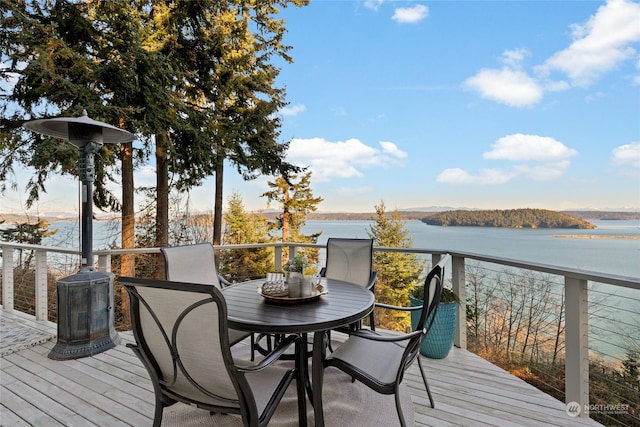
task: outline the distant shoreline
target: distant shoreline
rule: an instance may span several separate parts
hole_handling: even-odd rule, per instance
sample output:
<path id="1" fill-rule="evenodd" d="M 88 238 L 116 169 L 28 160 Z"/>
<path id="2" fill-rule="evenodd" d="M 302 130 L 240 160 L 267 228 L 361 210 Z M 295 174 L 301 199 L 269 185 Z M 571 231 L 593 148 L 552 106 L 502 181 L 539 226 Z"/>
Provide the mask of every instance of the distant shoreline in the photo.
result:
<path id="1" fill-rule="evenodd" d="M 375 221 L 376 216 L 376 212 L 309 212 L 306 217 L 307 221 Z M 586 220 L 640 220 L 640 212 L 630 211 L 554 211 L 567 214 Z M 27 222 L 33 224 L 40 220 L 50 223 L 54 222 L 79 221 L 78 216 L 47 216 L 8 214 L 0 213 L 0 224 L 4 220 L 3 225 L 15 225 Z M 397 213 L 400 220 L 409 221 L 415 220 L 420 221 L 427 217 L 435 215 L 439 211 L 409 211 L 399 210 Z M 101 214 L 95 215 L 94 221 L 120 221 L 119 213 L 114 213 L 113 216 Z M 258 211 L 252 212 L 263 216 L 270 221 L 280 216 L 280 212 L 272 211 Z M 395 212 L 390 211 L 385 212 L 388 217 Z"/>
<path id="2" fill-rule="evenodd" d="M 640 240 L 640 236 L 616 235 L 583 235 L 563 234 L 561 235 L 552 235 L 552 237 L 561 238 L 585 239 L 614 239 L 635 240 Z"/>

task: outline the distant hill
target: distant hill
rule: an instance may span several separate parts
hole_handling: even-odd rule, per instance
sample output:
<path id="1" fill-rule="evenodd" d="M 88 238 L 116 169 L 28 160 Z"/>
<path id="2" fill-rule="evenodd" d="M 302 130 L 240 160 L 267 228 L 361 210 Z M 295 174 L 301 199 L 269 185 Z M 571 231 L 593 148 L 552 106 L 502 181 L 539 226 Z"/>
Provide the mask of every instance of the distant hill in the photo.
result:
<path id="1" fill-rule="evenodd" d="M 640 220 L 640 212 L 625 211 L 573 210 L 556 212 L 586 220 Z M 427 208 L 415 208 L 404 210 L 398 210 L 398 216 L 403 220 L 416 220 L 421 221 L 442 213 L 456 211 L 473 213 L 478 212 L 483 212 L 483 210 L 468 208 L 446 209 L 442 207 L 429 207 Z M 312 212 L 307 215 L 307 220 L 346 221 L 351 220 L 366 221 L 375 220 L 376 212 Z M 78 221 L 77 215 L 52 215 L 46 214 L 39 218 L 36 214 L 31 216 L 11 214 L 0 214 L 0 223 L 4 222 L 5 226 L 29 222 L 34 223 L 41 219 L 48 222 L 69 221 Z M 275 210 L 256 212 L 270 220 L 277 218 L 281 213 Z M 115 212 L 108 217 L 96 216 L 95 220 L 110 219 L 119 220 L 119 215 Z M 387 211 L 387 216 L 391 215 L 392 211 Z"/>
<path id="2" fill-rule="evenodd" d="M 467 211 L 459 210 L 442 212 L 425 217 L 422 221 L 429 225 L 450 226 L 470 226 L 516 228 L 558 228 L 591 229 L 596 226 L 583 219 L 563 213 L 549 210 L 537 209 L 513 209 L 511 210 L 489 210 Z"/>
<path id="3" fill-rule="evenodd" d="M 580 218 L 588 220 L 636 220 L 640 219 L 640 212 L 626 211 L 603 211 L 587 210 L 569 211 L 570 210 L 561 212 Z"/>

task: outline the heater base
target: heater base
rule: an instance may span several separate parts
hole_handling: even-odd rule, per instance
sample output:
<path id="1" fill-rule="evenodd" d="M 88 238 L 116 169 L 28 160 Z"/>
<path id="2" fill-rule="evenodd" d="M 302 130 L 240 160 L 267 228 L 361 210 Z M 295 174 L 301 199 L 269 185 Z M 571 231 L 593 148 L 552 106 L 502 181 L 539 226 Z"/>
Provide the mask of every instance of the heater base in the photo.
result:
<path id="1" fill-rule="evenodd" d="M 75 359 L 94 355 L 114 347 L 120 341 L 114 326 L 113 293 L 114 274 L 95 271 L 82 271 L 60 280 L 57 285 L 58 335 L 56 344 L 48 355 L 49 359 L 60 360 Z"/>

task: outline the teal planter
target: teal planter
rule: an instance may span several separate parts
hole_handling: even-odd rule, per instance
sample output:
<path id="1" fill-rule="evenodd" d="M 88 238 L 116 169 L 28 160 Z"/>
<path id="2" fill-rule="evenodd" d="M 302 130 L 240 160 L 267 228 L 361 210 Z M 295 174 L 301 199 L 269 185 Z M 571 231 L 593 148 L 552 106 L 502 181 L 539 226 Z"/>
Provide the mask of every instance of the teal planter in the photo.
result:
<path id="1" fill-rule="evenodd" d="M 420 348 L 420 353 L 425 356 L 434 359 L 443 359 L 448 355 L 453 345 L 458 308 L 458 304 L 454 302 L 450 303 L 442 303 L 439 305 L 433 325 L 427 336 L 423 341 Z M 411 313 L 412 327 L 415 331 L 420 315 L 420 311 L 415 311 Z M 410 296 L 411 306 L 420 306 L 423 302 Z M 426 320 L 427 325 L 430 323 L 431 315 Z"/>

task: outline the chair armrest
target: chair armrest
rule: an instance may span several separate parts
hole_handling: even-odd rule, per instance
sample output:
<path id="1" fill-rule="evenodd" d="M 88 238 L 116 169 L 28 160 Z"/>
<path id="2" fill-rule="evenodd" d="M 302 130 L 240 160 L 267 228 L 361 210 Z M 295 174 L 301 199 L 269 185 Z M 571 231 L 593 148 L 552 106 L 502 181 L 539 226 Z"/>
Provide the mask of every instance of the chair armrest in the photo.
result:
<path id="1" fill-rule="evenodd" d="M 410 333 L 404 334 L 400 334 L 391 336 L 387 335 L 383 336 L 373 331 L 365 329 L 359 329 L 347 332 L 351 336 L 355 336 L 360 338 L 367 339 L 375 341 L 392 342 L 398 342 L 407 340 L 411 339 L 416 336 L 424 333 L 424 330 L 420 330 L 414 331 Z"/>
<path id="2" fill-rule="evenodd" d="M 403 311 L 411 311 L 422 310 L 423 306 L 422 305 L 418 306 L 408 307 L 397 306 L 380 303 L 375 303 L 375 307 L 381 308 L 388 309 Z"/>
<path id="3" fill-rule="evenodd" d="M 369 282 L 367 286 L 367 289 L 374 291 L 377 278 L 377 271 L 372 271 L 370 277 Z"/>
<path id="4" fill-rule="evenodd" d="M 232 283 L 220 275 L 218 275 L 218 279 L 220 283 L 221 287 L 221 288 L 225 288 L 225 287 L 233 285 L 232 284 Z"/>
<path id="5" fill-rule="evenodd" d="M 259 371 L 265 368 L 269 365 L 278 360 L 287 349 L 294 343 L 298 340 L 301 340 L 301 337 L 297 335 L 289 335 L 270 353 L 261 361 L 257 364 L 249 365 L 235 365 L 238 370 L 242 372 L 252 372 Z"/>

